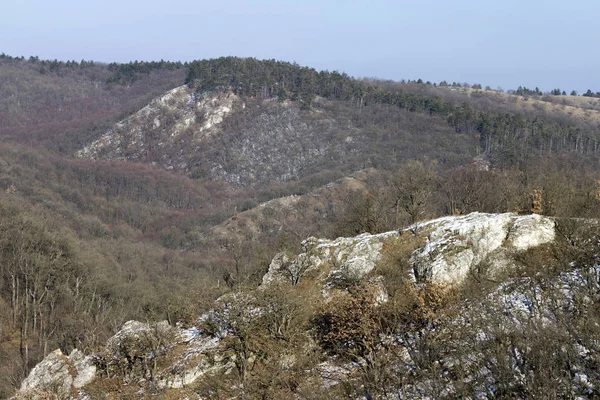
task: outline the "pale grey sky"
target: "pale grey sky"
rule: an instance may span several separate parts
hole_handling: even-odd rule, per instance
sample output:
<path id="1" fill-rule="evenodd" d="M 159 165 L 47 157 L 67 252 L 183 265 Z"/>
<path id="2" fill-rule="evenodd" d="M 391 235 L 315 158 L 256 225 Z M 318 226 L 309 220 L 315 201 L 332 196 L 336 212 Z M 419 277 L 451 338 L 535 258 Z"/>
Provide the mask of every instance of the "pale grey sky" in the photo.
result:
<path id="1" fill-rule="evenodd" d="M 159 60 L 186 61 L 230 55 L 293 61 L 318 69 L 339 70 L 357 77 L 375 77 L 395 80 L 420 78 L 437 82 L 442 80 L 475 83 L 508 89 L 522 85 L 547 91 L 553 88 L 600 91 L 597 74 L 600 69 L 600 54 L 596 51 L 600 34 L 597 25 L 600 20 L 600 0 L 414 0 L 410 1 L 256 0 L 207 1 L 203 0 L 0 0 L 0 51 L 15 56 L 37 55 L 43 59 L 112 61 Z"/>

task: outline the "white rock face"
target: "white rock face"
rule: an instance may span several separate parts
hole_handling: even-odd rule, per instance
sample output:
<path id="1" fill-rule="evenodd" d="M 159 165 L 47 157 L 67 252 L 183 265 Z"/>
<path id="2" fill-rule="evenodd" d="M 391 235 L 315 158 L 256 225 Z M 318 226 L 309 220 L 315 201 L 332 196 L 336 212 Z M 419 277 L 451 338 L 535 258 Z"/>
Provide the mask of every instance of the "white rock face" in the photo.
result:
<path id="1" fill-rule="evenodd" d="M 49 398 L 80 399 L 87 398 L 84 386 L 93 381 L 97 372 L 94 359 L 105 358 L 103 359 L 113 366 L 148 357 L 151 362 L 154 351 L 171 351 L 173 347 L 180 346 L 181 350 L 166 368 L 156 371 L 155 384 L 160 388 L 180 388 L 190 384 L 205 374 L 216 371 L 223 367 L 224 363 L 210 362 L 205 354 L 218 348 L 221 339 L 202 335 L 200 331 L 194 328 L 186 329 L 172 327 L 165 321 L 150 325 L 136 321 L 128 321 L 123 325 L 122 329 L 107 341 L 104 351 L 94 356 L 86 356 L 76 349 L 67 357 L 58 349 L 51 353 L 31 371 L 30 375 L 22 382 L 21 388 L 14 399 L 44 399 Z M 138 375 L 121 377 L 126 380 L 132 377 L 134 382 L 145 377 L 138 367 L 130 372 Z M 166 342 L 164 347 L 149 348 L 148 345 L 157 344 L 158 337 L 163 337 Z M 211 358 L 213 361 L 218 359 L 218 355 Z"/>
<path id="2" fill-rule="evenodd" d="M 306 274 L 323 266 L 328 267 L 325 276 L 331 280 L 346 279 L 359 279 L 372 271 L 380 258 L 383 242 L 388 238 L 397 236 L 399 232 L 394 231 L 373 235 L 367 233 L 354 237 L 345 238 L 341 237 L 334 240 L 319 239 L 312 237 L 302 241 L 302 248 L 304 252 L 293 258 L 284 252 L 276 255 L 263 279 L 262 287 L 266 287 L 275 280 L 286 280 L 295 284 Z"/>
<path id="3" fill-rule="evenodd" d="M 157 382 L 157 386 L 161 388 L 181 388 L 190 385 L 203 376 L 218 371 L 224 367 L 224 363 L 219 355 L 214 355 L 211 362 L 205 355 L 216 350 L 220 343 L 221 338 L 202 336 L 198 334 L 186 341 L 186 348 L 182 355 L 168 368 L 161 375 Z"/>
<path id="4" fill-rule="evenodd" d="M 143 151 L 146 144 L 146 137 L 149 132 L 165 131 L 163 118 L 165 114 L 175 112 L 183 115 L 178 115 L 177 121 L 168 132 L 161 132 L 172 134 L 185 127 L 185 125 L 191 123 L 190 118 L 193 114 L 193 96 L 187 90 L 186 86 L 182 86 L 173 89 L 153 100 L 146 106 L 131 116 L 119 122 L 97 140 L 76 153 L 76 157 L 87 159 L 100 159 L 105 152 L 112 159 L 127 159 L 124 153 L 124 146 L 137 151 Z"/>
<path id="5" fill-rule="evenodd" d="M 237 96 L 233 94 L 230 94 L 226 96 L 205 96 L 199 100 L 196 106 L 197 111 L 203 116 L 203 121 L 198 130 L 194 134 L 194 139 L 198 141 L 212 133 L 211 129 L 221 123 L 226 115 L 232 111 L 234 102 L 238 100 Z"/>
<path id="6" fill-rule="evenodd" d="M 527 216 L 521 216 L 514 219 L 514 224 L 513 229 L 510 233 L 508 239 L 508 244 L 517 250 L 523 251 L 541 244 L 553 241 L 555 237 L 555 224 L 553 219 L 534 214 Z"/>
<path id="7" fill-rule="evenodd" d="M 207 357 L 207 353 L 215 351 L 220 344 L 220 339 L 203 335 L 196 328 L 183 329 L 170 326 L 166 320 L 152 325 L 136 321 L 128 321 L 116 335 L 109 339 L 105 347 L 106 355 L 110 365 L 117 366 L 130 359 L 140 359 L 145 358 L 151 361 L 154 356 L 170 358 L 170 363 L 165 367 L 155 371 L 153 378 L 155 385 L 160 388 L 181 388 L 191 384 L 205 374 L 214 372 L 222 368 L 224 364 L 216 362 L 219 356 Z M 146 373 L 135 364 L 125 379 L 133 381 L 138 380 Z M 175 347 L 179 348 L 176 358 L 169 356 Z M 157 348 L 157 339 L 165 342 Z"/>
<path id="8" fill-rule="evenodd" d="M 555 236 L 554 219 L 537 215 L 518 216 L 513 214 L 494 214 L 472 213 L 465 216 L 440 218 L 411 228 L 428 233 L 426 245 L 414 253 L 412 258 L 414 278 L 417 282 L 428 281 L 439 283 L 461 283 L 473 269 L 481 266 L 486 262 L 487 273 L 492 275 L 498 272 L 510 262 L 510 258 L 513 253 L 554 241 Z"/>
<path id="9" fill-rule="evenodd" d="M 188 135 L 191 142 L 196 144 L 200 141 L 216 132 L 216 128 L 233 109 L 233 105 L 239 99 L 234 93 L 205 95 L 199 98 L 185 85 L 173 89 L 151 101 L 148 105 L 129 117 L 119 122 L 98 139 L 76 153 L 75 157 L 87 159 L 136 160 L 144 159 L 149 151 L 168 152 L 171 147 L 176 146 L 180 136 Z M 177 161 L 171 161 L 169 165 L 162 165 L 167 168 L 181 167 Z"/>
<path id="10" fill-rule="evenodd" d="M 31 371 L 29 375 L 21 384 L 21 395 L 28 395 L 34 398 L 40 397 L 44 393 L 58 394 L 62 398 L 69 398 L 73 392 L 89 383 L 94 379 L 96 372 L 96 368 L 92 361 L 91 357 L 86 357 L 80 351 L 75 350 L 68 356 L 64 355 L 59 348 L 48 355 Z"/>
<path id="11" fill-rule="evenodd" d="M 404 231 L 427 237 L 424 246 L 414 251 L 411 260 L 413 267 L 413 278 L 416 282 L 461 283 L 473 269 L 486 263 L 487 272 L 492 274 L 509 265 L 513 254 L 543 244 L 552 242 L 555 238 L 554 219 L 537 215 L 529 215 L 473 213 L 465 216 L 450 216 L 415 225 Z M 275 280 L 285 280 L 295 283 L 305 274 L 323 268 L 321 275 L 332 281 L 340 279 L 360 279 L 373 270 L 380 258 L 382 246 L 385 241 L 400 235 L 396 230 L 376 235 L 364 234 L 354 237 L 331 240 L 309 238 L 302 243 L 303 252 L 295 257 L 285 253 L 278 254 L 271 263 L 268 272 L 263 278 L 262 287 L 266 287 Z"/>
<path id="12" fill-rule="evenodd" d="M 118 332 L 106 342 L 106 350 L 116 354 L 120 351 L 122 351 L 125 345 L 136 345 L 139 340 L 147 341 L 147 337 L 161 336 L 169 336 L 171 328 L 166 321 L 159 322 L 153 326 L 138 321 L 130 320 L 125 323 L 119 332 Z"/>

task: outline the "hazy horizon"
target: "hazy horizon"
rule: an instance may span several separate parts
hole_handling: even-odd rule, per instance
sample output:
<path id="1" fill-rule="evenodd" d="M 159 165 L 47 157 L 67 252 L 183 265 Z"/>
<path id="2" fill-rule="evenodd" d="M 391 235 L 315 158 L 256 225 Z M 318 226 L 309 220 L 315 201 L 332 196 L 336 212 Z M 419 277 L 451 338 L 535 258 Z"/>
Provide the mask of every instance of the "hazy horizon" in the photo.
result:
<path id="1" fill-rule="evenodd" d="M 4 19 L 0 32 L 4 40 L 0 51 L 13 56 L 38 56 L 43 59 L 76 60 L 92 60 L 100 62 L 159 61 L 186 61 L 232 55 L 293 62 L 318 69 L 343 71 L 354 77 L 372 77 L 399 81 L 403 79 L 477 83 L 494 88 L 513 89 L 522 86 L 549 91 L 557 87 L 569 93 L 574 89 L 580 94 L 587 90 L 600 91 L 594 78 L 600 65 L 600 57 L 594 53 L 595 23 L 600 15 L 600 3 L 580 0 L 567 3 L 555 0 L 522 2 L 509 0 L 492 4 L 470 0 L 451 2 L 431 1 L 412 4 L 400 1 L 349 2 L 308 0 L 301 2 L 255 1 L 233 0 L 217 4 L 203 1 L 175 0 L 166 5 L 156 0 L 106 1 L 99 5 L 71 0 L 57 0 L 51 3 L 40 0 L 24 1 L 14 0 L 0 6 Z"/>

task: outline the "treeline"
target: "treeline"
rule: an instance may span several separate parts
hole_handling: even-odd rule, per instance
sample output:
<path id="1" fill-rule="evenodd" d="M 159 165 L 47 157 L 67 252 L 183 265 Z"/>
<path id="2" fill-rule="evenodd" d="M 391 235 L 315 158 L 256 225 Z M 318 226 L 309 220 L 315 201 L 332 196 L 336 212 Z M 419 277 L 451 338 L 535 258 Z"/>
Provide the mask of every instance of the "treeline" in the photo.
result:
<path id="1" fill-rule="evenodd" d="M 543 94 L 541 90 L 537 87 L 533 90 L 526 87 L 519 86 L 515 91 L 515 94 L 520 95 L 536 95 L 540 96 Z M 558 89 L 558 93 L 561 94 L 560 89 Z M 551 93 L 554 94 L 556 93 Z"/>
<path id="2" fill-rule="evenodd" d="M 589 89 L 585 92 L 587 93 L 582 94 L 582 96 L 587 97 L 591 97 L 600 98 L 600 92 L 593 92 Z"/>
<path id="3" fill-rule="evenodd" d="M 52 60 L 47 60 L 41 59 L 37 56 L 31 56 L 28 58 L 22 57 L 15 57 L 2 53 L 0 56 L 0 61 L 26 62 L 31 65 L 39 66 L 38 72 L 42 74 L 58 72 L 62 70 L 70 70 L 92 68 L 98 66 L 102 69 L 103 64 L 94 62 L 93 60 L 85 60 L 83 59 L 79 62 L 75 60 L 60 61 L 56 59 Z"/>
<path id="4" fill-rule="evenodd" d="M 231 90 L 241 95 L 265 98 L 276 97 L 280 100 L 290 99 L 299 101 L 302 107 L 309 108 L 316 96 L 349 102 L 353 107 L 361 108 L 373 104 L 383 104 L 392 105 L 404 110 L 443 116 L 458 132 L 471 133 L 479 138 L 482 150 L 491 155 L 497 161 L 510 162 L 535 153 L 551 153 L 574 152 L 582 154 L 597 154 L 600 137 L 597 132 L 584 132 L 577 126 L 563 125 L 541 118 L 529 119 L 517 113 L 510 115 L 493 111 L 476 110 L 467 103 L 454 104 L 443 99 L 405 91 L 398 87 L 384 82 L 357 80 L 339 72 L 320 71 L 290 63 L 271 60 L 260 61 L 252 58 L 223 57 L 218 59 L 195 61 L 190 64 L 186 82 L 201 92 L 213 90 Z"/>
<path id="5" fill-rule="evenodd" d="M 172 71 L 188 67 L 187 63 L 175 62 L 170 62 L 162 60 L 158 62 L 153 62 L 137 61 L 127 63 L 112 63 L 108 65 L 108 70 L 112 72 L 112 75 L 105 81 L 109 84 L 113 84 L 130 85 L 139 79 L 141 75 L 149 75 L 151 72 L 165 70 Z"/>
<path id="6" fill-rule="evenodd" d="M 1 52 L 0 57 L 0 61 L 26 62 L 31 65 L 39 66 L 38 72 L 42 74 L 60 72 L 63 70 L 71 70 L 91 68 L 97 67 L 101 69 L 107 69 L 111 74 L 106 80 L 106 84 L 130 85 L 139 79 L 143 75 L 148 75 L 154 71 L 160 71 L 164 70 L 171 71 L 187 68 L 188 63 L 164 61 L 135 61 L 127 63 L 118 63 L 114 62 L 109 64 L 97 63 L 91 60 L 87 60 L 83 59 L 79 62 L 75 60 L 60 61 L 56 59 L 52 60 L 47 60 L 41 59 L 37 56 L 23 57 L 14 57 Z"/>
<path id="7" fill-rule="evenodd" d="M 544 93 L 537 87 L 533 90 L 526 87 L 519 86 L 517 90 L 513 91 L 509 91 L 509 93 L 513 93 L 518 95 L 527 96 L 527 95 L 532 96 L 542 96 Z M 558 88 L 550 90 L 549 94 L 555 96 L 566 96 L 567 92 Z M 593 92 L 590 88 L 580 96 L 587 97 L 600 97 L 600 92 Z M 578 96 L 577 91 L 573 90 L 570 92 L 570 96 Z"/>

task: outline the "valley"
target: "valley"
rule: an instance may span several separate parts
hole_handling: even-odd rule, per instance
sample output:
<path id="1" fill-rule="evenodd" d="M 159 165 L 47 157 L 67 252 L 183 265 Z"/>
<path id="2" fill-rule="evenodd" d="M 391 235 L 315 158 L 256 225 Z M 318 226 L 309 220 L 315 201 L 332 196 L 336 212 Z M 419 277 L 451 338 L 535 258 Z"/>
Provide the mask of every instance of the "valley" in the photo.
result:
<path id="1" fill-rule="evenodd" d="M 419 398 L 424 396 L 503 398 L 514 392 L 527 399 L 552 391 L 557 398 L 598 395 L 598 315 L 597 246 L 600 202 L 598 98 L 578 96 L 527 95 L 426 83 L 357 79 L 336 71 L 321 71 L 282 61 L 232 57 L 185 62 L 134 62 L 125 64 L 26 59 L 1 54 L 0 67 L 0 398 L 137 398 L 141 396 L 161 398 Z"/>

